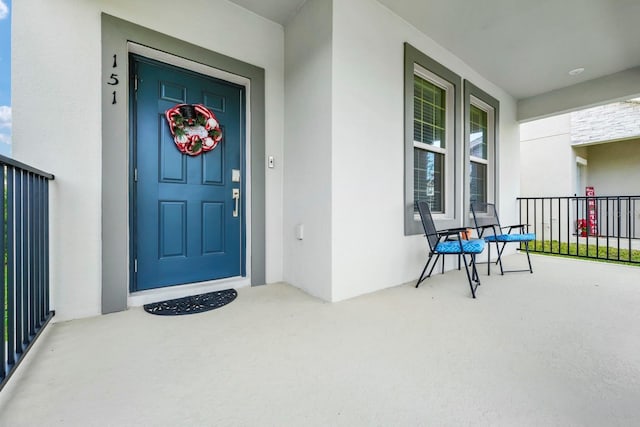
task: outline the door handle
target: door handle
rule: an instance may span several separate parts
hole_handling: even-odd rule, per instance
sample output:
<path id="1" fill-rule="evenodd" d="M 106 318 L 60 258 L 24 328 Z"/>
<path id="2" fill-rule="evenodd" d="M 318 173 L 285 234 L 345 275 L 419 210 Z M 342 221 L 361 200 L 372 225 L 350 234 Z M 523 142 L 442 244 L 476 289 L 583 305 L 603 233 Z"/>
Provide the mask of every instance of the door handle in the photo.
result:
<path id="1" fill-rule="evenodd" d="M 235 202 L 235 206 L 232 215 L 234 217 L 238 217 L 239 213 L 239 205 L 240 193 L 240 189 L 236 188 L 232 188 L 232 198 L 233 198 Z"/>

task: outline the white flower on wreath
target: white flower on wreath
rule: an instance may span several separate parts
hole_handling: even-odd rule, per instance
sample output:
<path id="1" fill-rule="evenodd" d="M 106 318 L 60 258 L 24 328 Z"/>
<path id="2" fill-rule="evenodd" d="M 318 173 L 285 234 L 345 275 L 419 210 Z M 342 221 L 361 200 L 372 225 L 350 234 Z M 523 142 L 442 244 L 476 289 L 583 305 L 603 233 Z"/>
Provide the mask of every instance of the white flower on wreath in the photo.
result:
<path id="1" fill-rule="evenodd" d="M 203 139 L 203 145 L 208 148 L 213 146 L 214 145 L 214 141 L 211 137 L 207 137 Z"/>
<path id="2" fill-rule="evenodd" d="M 206 123 L 207 130 L 208 129 L 213 129 L 217 127 L 218 125 L 218 124 L 217 120 L 213 118 L 209 118 Z"/>
<path id="3" fill-rule="evenodd" d="M 176 137 L 176 141 L 179 143 L 183 144 L 187 143 L 189 139 L 188 138 L 185 134 L 177 136 Z"/>

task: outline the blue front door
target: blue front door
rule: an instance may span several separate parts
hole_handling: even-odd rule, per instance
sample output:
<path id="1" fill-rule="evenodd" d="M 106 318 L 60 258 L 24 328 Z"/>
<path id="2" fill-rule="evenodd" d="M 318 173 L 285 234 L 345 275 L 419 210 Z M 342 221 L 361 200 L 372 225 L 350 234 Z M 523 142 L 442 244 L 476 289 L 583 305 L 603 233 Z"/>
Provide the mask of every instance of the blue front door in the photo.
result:
<path id="1" fill-rule="evenodd" d="M 135 291 L 244 275 L 245 226 L 244 215 L 244 163 L 243 158 L 245 93 L 243 87 L 135 55 L 131 55 L 133 83 L 131 96 L 132 166 L 132 290 Z M 215 114 L 221 126 L 223 138 L 214 150 L 194 157 L 181 153 L 176 147 L 164 114 L 170 108 L 183 103 L 204 105 Z"/>

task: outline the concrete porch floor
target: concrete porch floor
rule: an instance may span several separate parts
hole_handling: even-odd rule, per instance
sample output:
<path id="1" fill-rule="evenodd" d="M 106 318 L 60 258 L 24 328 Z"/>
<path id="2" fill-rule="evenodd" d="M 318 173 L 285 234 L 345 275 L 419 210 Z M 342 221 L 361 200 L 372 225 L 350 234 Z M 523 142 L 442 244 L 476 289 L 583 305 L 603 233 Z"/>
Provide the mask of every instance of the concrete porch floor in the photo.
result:
<path id="1" fill-rule="evenodd" d="M 0 396 L 0 426 L 62 425 L 83 426 L 174 425 L 202 426 L 364 425 L 399 426 L 412 425 L 582 425 L 639 425 L 640 417 L 640 268 L 543 256 L 532 256 L 535 272 L 487 276 L 483 265 L 477 300 L 472 300 L 463 272 L 453 271 L 428 279 L 418 290 L 407 284 L 335 304 L 323 303 L 286 284 L 240 289 L 238 299 L 226 307 L 203 314 L 177 317 L 151 316 L 139 308 L 105 316 L 50 325 Z M 512 255 L 504 261 L 510 265 L 523 264 L 523 255 Z"/>

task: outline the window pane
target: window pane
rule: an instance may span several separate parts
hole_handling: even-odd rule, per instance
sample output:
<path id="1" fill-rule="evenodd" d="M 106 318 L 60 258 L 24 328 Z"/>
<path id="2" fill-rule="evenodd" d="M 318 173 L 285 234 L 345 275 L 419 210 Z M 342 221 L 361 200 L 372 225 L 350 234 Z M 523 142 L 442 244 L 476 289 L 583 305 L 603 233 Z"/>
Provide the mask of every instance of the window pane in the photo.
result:
<path id="1" fill-rule="evenodd" d="M 470 198 L 471 202 L 487 203 L 487 165 L 481 163 L 471 162 L 470 175 Z"/>
<path id="2" fill-rule="evenodd" d="M 433 213 L 440 213 L 444 212 L 444 190 L 443 186 L 444 182 L 444 155 L 417 148 L 414 148 L 414 201 L 427 200 Z M 417 209 L 414 209 L 417 214 Z"/>
<path id="3" fill-rule="evenodd" d="M 478 158 L 487 159 L 487 140 L 488 136 L 487 127 L 487 112 L 471 104 L 470 111 L 470 155 Z"/>
<path id="4" fill-rule="evenodd" d="M 438 147 L 445 148 L 446 103 L 446 95 L 445 90 L 434 84 L 416 75 L 414 77 L 414 141 L 420 142 Z"/>

